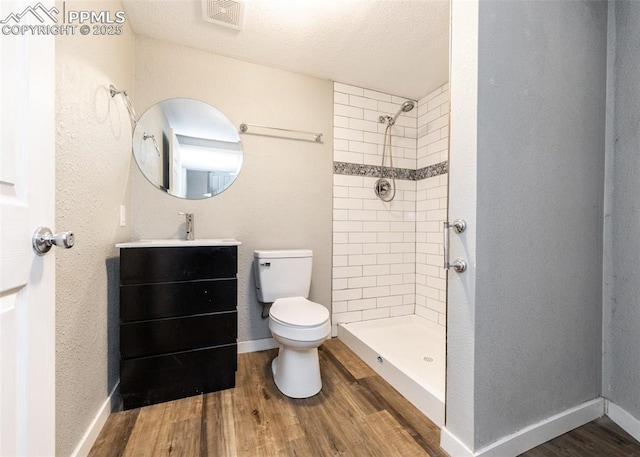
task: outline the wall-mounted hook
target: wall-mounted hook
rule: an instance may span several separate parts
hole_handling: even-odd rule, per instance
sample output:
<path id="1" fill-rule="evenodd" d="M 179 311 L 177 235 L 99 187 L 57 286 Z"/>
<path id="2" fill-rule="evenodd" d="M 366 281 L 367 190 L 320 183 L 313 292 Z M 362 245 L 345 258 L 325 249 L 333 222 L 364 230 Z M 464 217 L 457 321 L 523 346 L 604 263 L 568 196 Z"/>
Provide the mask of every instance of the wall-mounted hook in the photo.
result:
<path id="1" fill-rule="evenodd" d="M 130 117 L 133 127 L 137 126 L 137 117 L 134 110 L 133 106 L 130 100 L 126 91 L 117 89 L 114 85 L 109 85 L 109 91 L 112 98 L 119 94 L 122 95 L 124 101 Z"/>
<path id="2" fill-rule="evenodd" d="M 161 154 L 160 149 L 154 135 L 150 135 L 145 132 L 143 132 L 143 138 L 142 136 L 143 141 L 146 141 L 147 139 L 151 139 L 153 143 L 153 145 L 157 153 L 157 154 L 159 158 Z"/>

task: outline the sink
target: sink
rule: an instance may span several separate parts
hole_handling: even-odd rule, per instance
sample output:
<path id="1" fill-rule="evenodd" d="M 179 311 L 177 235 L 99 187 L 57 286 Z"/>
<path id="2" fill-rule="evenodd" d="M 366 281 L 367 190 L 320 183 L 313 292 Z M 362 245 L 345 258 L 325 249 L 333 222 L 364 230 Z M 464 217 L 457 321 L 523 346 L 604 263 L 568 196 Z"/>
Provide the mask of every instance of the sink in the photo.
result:
<path id="1" fill-rule="evenodd" d="M 173 239 L 146 239 L 115 244 L 117 248 L 132 248 L 155 247 L 180 247 L 213 246 L 237 246 L 241 244 L 241 242 L 233 238 L 215 238 L 211 239 L 197 239 L 193 240 Z"/>

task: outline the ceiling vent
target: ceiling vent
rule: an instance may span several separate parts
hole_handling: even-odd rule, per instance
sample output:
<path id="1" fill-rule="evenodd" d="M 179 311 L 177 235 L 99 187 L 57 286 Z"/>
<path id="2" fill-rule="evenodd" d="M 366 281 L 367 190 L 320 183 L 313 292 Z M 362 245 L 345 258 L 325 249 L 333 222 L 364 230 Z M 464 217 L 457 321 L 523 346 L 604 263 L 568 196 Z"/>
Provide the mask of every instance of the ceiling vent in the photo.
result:
<path id="1" fill-rule="evenodd" d="M 237 30 L 241 30 L 243 21 L 244 11 L 244 2 L 229 0 L 201 0 L 203 20 L 218 25 Z"/>

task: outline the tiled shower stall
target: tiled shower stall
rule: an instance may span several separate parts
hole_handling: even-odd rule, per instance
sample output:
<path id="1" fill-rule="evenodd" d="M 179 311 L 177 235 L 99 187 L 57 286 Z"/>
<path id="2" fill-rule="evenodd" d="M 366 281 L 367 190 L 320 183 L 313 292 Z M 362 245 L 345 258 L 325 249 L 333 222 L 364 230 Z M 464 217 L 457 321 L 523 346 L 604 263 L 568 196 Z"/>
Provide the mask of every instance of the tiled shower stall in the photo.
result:
<path id="1" fill-rule="evenodd" d="M 396 169 L 396 197 L 388 204 L 376 198 L 373 185 L 379 178 L 386 124 L 379 122 L 379 116 L 394 115 L 406 98 L 335 82 L 334 87 L 334 147 L 333 264 L 332 334 L 337 335 L 337 324 L 412 314 L 416 314 L 444 326 L 446 322 L 446 274 L 443 268 L 442 222 L 446 219 L 447 205 L 448 140 L 449 128 L 449 87 L 447 83 L 419 100 L 412 111 L 401 114 L 391 128 L 392 136 L 393 165 Z M 389 167 L 388 151 L 384 166 Z"/>

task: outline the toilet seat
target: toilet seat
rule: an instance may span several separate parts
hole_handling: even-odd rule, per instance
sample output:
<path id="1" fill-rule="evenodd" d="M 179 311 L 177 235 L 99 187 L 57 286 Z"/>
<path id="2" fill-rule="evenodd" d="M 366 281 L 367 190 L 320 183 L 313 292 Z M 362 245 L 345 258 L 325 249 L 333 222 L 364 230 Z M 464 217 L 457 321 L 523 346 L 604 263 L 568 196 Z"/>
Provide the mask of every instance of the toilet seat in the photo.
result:
<path id="1" fill-rule="evenodd" d="M 303 297 L 290 297 L 276 300 L 271 307 L 269 311 L 271 318 L 282 324 L 300 328 L 315 327 L 322 325 L 329 319 L 329 311 L 323 306 L 317 303 L 311 301 Z"/>
<path id="2" fill-rule="evenodd" d="M 325 340 L 329 336 L 331 329 L 329 311 L 323 306 L 317 303 L 310 301 L 303 297 L 292 297 L 279 299 L 275 301 L 270 310 L 269 321 L 269 327 L 272 333 L 292 341 L 308 342 Z"/>

